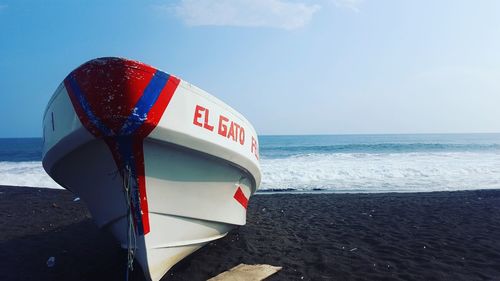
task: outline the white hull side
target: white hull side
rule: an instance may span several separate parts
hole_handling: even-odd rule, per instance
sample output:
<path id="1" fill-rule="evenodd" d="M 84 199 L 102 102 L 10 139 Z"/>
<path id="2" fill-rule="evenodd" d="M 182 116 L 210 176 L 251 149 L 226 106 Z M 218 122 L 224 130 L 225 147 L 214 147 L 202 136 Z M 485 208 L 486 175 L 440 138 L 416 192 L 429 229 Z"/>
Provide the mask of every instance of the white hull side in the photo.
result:
<path id="1" fill-rule="evenodd" d="M 247 174 L 225 162 L 197 152 L 180 149 L 174 146 L 146 140 L 144 144 L 144 150 L 146 174 L 146 187 L 149 209 L 150 233 L 138 238 L 137 246 L 139 247 L 136 257 L 146 273 L 149 273 L 152 280 L 158 280 L 175 264 L 210 241 L 221 238 L 237 225 L 245 224 L 245 208 L 233 198 L 236 191 L 239 187 L 247 197 L 251 194 L 250 185 Z M 98 226 L 110 229 L 123 248 L 127 248 L 127 225 L 126 220 L 127 208 L 123 191 L 123 182 L 109 149 L 103 141 L 95 139 L 70 153 L 55 165 L 52 171 L 54 179 L 64 186 L 68 186 L 84 200 Z"/>

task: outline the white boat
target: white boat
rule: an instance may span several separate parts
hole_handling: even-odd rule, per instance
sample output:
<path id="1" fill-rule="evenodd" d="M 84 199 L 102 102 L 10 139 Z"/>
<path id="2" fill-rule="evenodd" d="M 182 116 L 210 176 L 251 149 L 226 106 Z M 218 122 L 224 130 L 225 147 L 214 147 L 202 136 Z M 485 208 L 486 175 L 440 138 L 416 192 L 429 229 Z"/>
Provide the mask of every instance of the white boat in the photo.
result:
<path id="1" fill-rule="evenodd" d="M 261 180 L 257 135 L 253 127 L 241 114 L 211 95 L 187 82 L 140 62 L 119 58 L 98 58 L 83 64 L 69 74 L 57 89 L 48 104 L 43 119 L 43 167 L 57 183 L 78 195 L 86 204 L 98 226 L 110 229 L 124 248 L 129 250 L 129 261 L 134 257 L 141 266 L 148 280 L 158 280 L 176 263 L 209 242 L 224 236 L 234 227 L 245 224 L 248 200 L 258 187 Z"/>

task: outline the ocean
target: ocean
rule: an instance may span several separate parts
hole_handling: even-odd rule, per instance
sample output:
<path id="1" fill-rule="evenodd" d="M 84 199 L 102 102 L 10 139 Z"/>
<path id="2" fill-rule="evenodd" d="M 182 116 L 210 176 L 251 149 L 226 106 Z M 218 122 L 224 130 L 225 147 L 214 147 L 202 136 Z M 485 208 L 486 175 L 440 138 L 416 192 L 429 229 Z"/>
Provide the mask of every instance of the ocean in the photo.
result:
<path id="1" fill-rule="evenodd" d="M 500 189 L 500 134 L 433 134 L 395 135 L 333 135 L 281 136 L 259 136 L 260 154 L 263 177 L 260 191 L 338 192 L 343 193 L 414 192 L 445 191 L 483 189 Z M 37 187 L 60 188 L 44 171 L 41 164 L 41 138 L 23 138 L 21 139 L 0 139 L 0 185 L 29 186 Z"/>

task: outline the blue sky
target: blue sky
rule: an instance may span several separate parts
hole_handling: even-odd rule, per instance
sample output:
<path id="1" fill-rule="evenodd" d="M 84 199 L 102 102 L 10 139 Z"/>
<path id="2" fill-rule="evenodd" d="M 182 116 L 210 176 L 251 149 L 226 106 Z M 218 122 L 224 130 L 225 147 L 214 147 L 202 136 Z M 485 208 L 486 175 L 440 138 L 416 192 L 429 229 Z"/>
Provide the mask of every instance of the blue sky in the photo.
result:
<path id="1" fill-rule="evenodd" d="M 0 137 L 41 136 L 41 119 L 46 103 L 63 78 L 74 68 L 90 59 L 105 56 L 120 56 L 142 61 L 185 79 L 225 101 L 249 119 L 260 134 L 420 133 L 479 132 L 500 132 L 500 1 L 455 1 L 313 0 L 245 0 L 117 1 L 0 1 Z"/>

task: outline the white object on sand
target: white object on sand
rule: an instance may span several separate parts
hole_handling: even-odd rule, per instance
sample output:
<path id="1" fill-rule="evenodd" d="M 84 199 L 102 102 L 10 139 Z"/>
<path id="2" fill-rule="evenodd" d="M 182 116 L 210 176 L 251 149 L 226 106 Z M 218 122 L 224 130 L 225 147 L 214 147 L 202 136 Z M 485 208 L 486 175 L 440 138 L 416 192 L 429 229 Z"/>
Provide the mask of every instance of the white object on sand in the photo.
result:
<path id="1" fill-rule="evenodd" d="M 283 268 L 281 267 L 273 266 L 265 264 L 249 265 L 245 264 L 241 264 L 237 266 L 212 278 L 208 279 L 207 281 L 261 281 L 277 272 Z"/>
<path id="2" fill-rule="evenodd" d="M 52 256 L 48 258 L 47 263 L 46 261 L 47 267 L 49 267 L 50 268 L 55 266 L 55 257 Z"/>
<path id="3" fill-rule="evenodd" d="M 129 249 L 130 259 L 135 256 L 148 279 L 158 280 L 177 262 L 211 241 L 223 237 L 234 227 L 246 224 L 246 210 L 249 199 L 261 182 L 257 134 L 249 122 L 232 108 L 200 89 L 182 80 L 139 62 L 117 58 L 103 58 L 87 62 L 70 73 L 51 98 L 44 115 L 43 124 L 43 167 L 56 182 L 78 195 L 87 205 L 98 227 L 109 228 L 123 247 Z"/>

